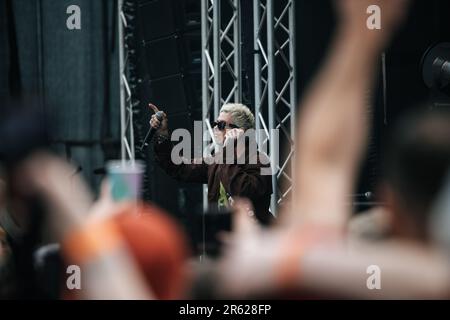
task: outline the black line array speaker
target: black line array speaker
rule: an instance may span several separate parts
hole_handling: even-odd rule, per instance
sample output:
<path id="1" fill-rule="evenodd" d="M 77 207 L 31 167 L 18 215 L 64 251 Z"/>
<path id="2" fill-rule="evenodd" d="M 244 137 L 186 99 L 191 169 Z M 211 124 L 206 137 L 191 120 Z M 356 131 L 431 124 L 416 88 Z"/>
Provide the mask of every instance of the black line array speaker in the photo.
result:
<path id="1" fill-rule="evenodd" d="M 183 1 L 167 0 L 145 1 L 140 0 L 138 9 L 140 50 L 141 95 L 145 98 L 141 107 L 145 107 L 150 101 L 157 105 L 161 105 L 169 115 L 173 113 L 185 113 L 187 120 L 191 119 L 192 109 L 201 107 L 196 101 L 192 83 L 189 82 L 190 49 L 184 40 L 184 34 L 186 29 L 183 8 Z M 185 124 L 192 122 L 186 120 Z"/>
<path id="2" fill-rule="evenodd" d="M 151 41 L 167 35 L 173 34 L 180 29 L 180 21 L 175 17 L 179 17 L 180 10 L 179 5 L 180 1 L 166 0 L 159 0 L 147 1 L 141 0 L 139 3 L 139 20 L 142 32 L 142 41 Z"/>
<path id="3" fill-rule="evenodd" d="M 200 6 L 190 4 L 190 0 L 156 0 L 150 1 L 136 0 L 138 4 L 137 15 L 137 20 L 138 29 L 136 33 L 138 48 L 139 64 L 138 62 L 140 106 L 141 116 L 137 121 L 147 128 L 152 113 L 147 106 L 150 101 L 158 106 L 168 114 L 170 130 L 184 128 L 193 133 L 193 120 L 201 120 L 201 113 L 200 92 L 196 91 L 192 75 L 199 63 L 191 59 L 202 49 L 190 45 L 195 42 L 200 47 L 200 41 L 194 42 L 189 39 L 201 39 L 201 25 L 198 20 L 200 16 Z M 154 160 L 153 149 L 151 145 L 145 150 L 147 165 L 147 183 L 150 184 L 145 198 L 161 206 L 172 213 L 187 227 L 188 231 L 192 228 L 188 214 L 202 202 L 202 186 L 177 182 L 161 170 Z M 189 14 L 188 9 L 196 11 Z M 200 4 L 199 0 L 192 4 Z M 137 145 L 141 145 L 141 141 L 137 141 Z"/>
<path id="4" fill-rule="evenodd" d="M 183 72 L 182 60 L 179 55 L 182 48 L 182 44 L 179 37 L 176 35 L 146 43 L 144 47 L 145 56 L 144 57 L 147 64 L 148 75 L 152 79 L 156 79 L 165 77 Z"/>

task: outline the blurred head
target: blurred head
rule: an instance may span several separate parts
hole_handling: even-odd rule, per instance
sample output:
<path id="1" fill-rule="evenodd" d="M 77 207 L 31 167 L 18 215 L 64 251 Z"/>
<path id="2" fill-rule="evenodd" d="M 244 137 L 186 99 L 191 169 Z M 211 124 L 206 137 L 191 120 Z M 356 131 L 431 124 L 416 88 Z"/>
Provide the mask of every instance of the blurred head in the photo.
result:
<path id="1" fill-rule="evenodd" d="M 227 131 L 236 128 L 242 129 L 245 131 L 249 129 L 253 129 L 255 126 L 255 120 L 253 114 L 248 107 L 242 104 L 225 104 L 221 109 L 218 119 L 215 122 L 213 127 L 214 131 L 215 138 L 218 143 L 223 143 Z"/>
<path id="2" fill-rule="evenodd" d="M 24 175 L 21 165 L 34 154 L 50 148 L 50 138 L 52 130 L 52 122 L 46 113 L 44 109 L 39 106 L 39 98 L 33 95 L 26 95 L 19 99 L 7 99 L 2 106 L 2 114 L 0 118 L 0 172 L 1 176 L 0 179 L 4 179 L 4 186 L 0 181 L 0 209 L 2 202 L 8 203 L 8 213 L 4 213 L 14 224 L 14 230 L 23 233 L 33 223 L 30 221 L 41 220 L 35 212 L 44 208 L 36 207 L 40 200 L 40 196 L 33 193 L 28 180 Z M 18 233 L 14 232 L 10 223 L 9 225 L 4 227 L 9 236 L 17 240 Z M 35 214 L 30 215 L 31 211 Z"/>
<path id="3" fill-rule="evenodd" d="M 450 157 L 450 110 L 434 110 L 417 112 L 402 119 L 393 133 L 384 163 L 384 176 L 383 199 L 388 205 L 393 216 L 393 232 L 399 235 L 425 240 L 428 236 L 427 230 L 431 208 L 444 183 L 449 169 Z"/>
<path id="4" fill-rule="evenodd" d="M 0 165 L 4 166 L 8 172 L 13 168 L 21 161 L 37 150 L 47 149 L 50 141 L 51 123 L 46 115 L 37 105 L 37 100 L 31 97 L 20 100 L 6 101 L 0 120 L 0 135 L 2 142 L 0 145 Z"/>
<path id="5" fill-rule="evenodd" d="M 152 291 L 158 299 L 178 299 L 182 297 L 187 284 L 187 276 L 185 270 L 185 264 L 188 254 L 187 243 L 182 231 L 178 226 L 167 214 L 157 207 L 151 206 L 143 206 L 137 214 L 131 205 L 129 208 L 114 216 L 113 218 L 117 223 L 126 243 L 135 259 Z"/>

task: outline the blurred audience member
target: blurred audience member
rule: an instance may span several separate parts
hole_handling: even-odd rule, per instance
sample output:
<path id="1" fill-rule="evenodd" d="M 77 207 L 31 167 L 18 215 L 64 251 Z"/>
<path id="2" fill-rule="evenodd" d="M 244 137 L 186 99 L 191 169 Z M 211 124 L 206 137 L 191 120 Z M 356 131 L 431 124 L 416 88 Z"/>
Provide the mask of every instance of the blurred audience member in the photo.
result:
<path id="1" fill-rule="evenodd" d="M 187 272 L 185 265 L 188 257 L 187 242 L 181 230 L 173 220 L 166 213 L 154 206 L 145 206 L 138 209 L 138 214 L 133 211 L 137 210 L 131 206 L 117 215 L 112 219 L 117 223 L 131 253 L 142 271 L 147 283 L 152 289 L 157 299 L 179 299 L 185 297 L 186 290 L 188 285 Z"/>
<path id="2" fill-rule="evenodd" d="M 430 238 L 430 217 L 433 205 L 444 186 L 447 173 L 450 168 L 450 110 L 442 109 L 420 111 L 404 116 L 389 139 L 390 143 L 384 161 L 384 177 L 381 188 L 381 195 L 380 199 L 384 206 L 373 210 L 368 214 L 359 215 L 352 219 L 349 230 L 353 236 L 368 236 L 372 238 L 385 238 L 390 236 L 417 241 L 429 242 Z"/>
<path id="3" fill-rule="evenodd" d="M 387 163 L 386 178 L 395 189 L 396 201 L 387 201 L 397 215 L 397 240 L 374 246 L 362 244 L 350 251 L 346 243 L 346 225 L 352 213 L 347 201 L 353 190 L 367 136 L 366 105 L 366 92 L 370 91 L 374 81 L 377 59 L 406 12 L 407 1 L 381 0 L 377 1 L 345 0 L 336 2 L 339 19 L 338 31 L 328 59 L 302 102 L 297 143 L 297 164 L 294 185 L 294 209 L 282 213 L 279 225 L 271 231 L 264 231 L 252 226 L 242 209 L 239 220 L 242 226 L 238 228 L 220 265 L 221 293 L 234 297 L 252 297 L 294 290 L 302 297 L 378 298 L 449 298 L 450 270 L 448 256 L 432 247 L 423 245 L 426 234 L 418 226 L 425 216 L 445 174 L 448 131 L 445 120 L 438 121 L 435 117 L 417 125 L 409 123 L 406 128 L 399 128 L 405 136 L 399 137 L 400 144 Z M 366 29 L 366 7 L 375 4 L 379 6 L 383 15 L 383 28 L 379 30 Z M 368 270 L 380 270 L 383 286 L 371 291 Z M 413 172 L 422 163 L 436 164 L 430 177 L 421 176 L 426 169 Z M 418 196 L 410 201 L 420 206 L 407 216 L 407 200 Z M 431 160 L 420 159 L 427 156 L 439 157 Z M 410 161 L 405 169 L 397 167 Z M 408 224 L 399 229 L 401 221 Z M 436 126 L 436 130 L 430 130 L 430 126 Z"/>

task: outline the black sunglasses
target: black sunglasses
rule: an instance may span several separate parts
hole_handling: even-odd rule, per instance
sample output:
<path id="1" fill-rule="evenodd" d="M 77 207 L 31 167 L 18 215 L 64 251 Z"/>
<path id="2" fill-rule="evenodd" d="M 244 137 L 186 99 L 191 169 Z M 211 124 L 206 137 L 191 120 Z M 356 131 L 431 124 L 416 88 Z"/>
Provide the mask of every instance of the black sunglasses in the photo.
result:
<path id="1" fill-rule="evenodd" d="M 215 128 L 217 125 L 217 128 L 221 131 L 225 130 L 225 128 L 239 128 L 239 127 L 233 124 L 229 124 L 224 121 L 216 121 L 212 123 L 212 128 Z"/>

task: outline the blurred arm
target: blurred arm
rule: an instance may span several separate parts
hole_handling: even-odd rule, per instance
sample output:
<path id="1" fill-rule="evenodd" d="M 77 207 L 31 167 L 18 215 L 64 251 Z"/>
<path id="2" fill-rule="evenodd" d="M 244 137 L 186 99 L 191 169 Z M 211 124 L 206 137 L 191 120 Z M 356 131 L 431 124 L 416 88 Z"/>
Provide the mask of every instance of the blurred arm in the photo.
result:
<path id="1" fill-rule="evenodd" d="M 301 104 L 301 116 L 298 122 L 298 127 L 296 151 L 297 159 L 294 188 L 295 208 L 296 213 L 292 212 L 285 217 L 287 221 L 320 223 L 338 227 L 342 227 L 348 217 L 350 211 L 346 204 L 352 191 L 362 153 L 364 149 L 368 130 L 367 120 L 365 116 L 368 102 L 368 94 L 373 84 L 377 59 L 389 37 L 393 28 L 399 21 L 403 8 L 404 1 L 386 1 L 343 0 L 336 3 L 340 14 L 340 21 L 338 31 L 327 59 Z M 377 4 L 381 7 L 383 26 L 381 30 L 369 30 L 366 26 L 366 8 L 372 4 Z"/>
<path id="2" fill-rule="evenodd" d="M 65 248 L 69 237 L 72 238 L 70 249 L 74 249 L 73 244 L 81 243 L 74 248 L 82 250 L 65 250 L 64 254 L 68 259 L 69 263 L 74 263 L 80 267 L 82 279 L 81 288 L 81 294 L 83 299 L 149 299 L 153 296 L 125 245 L 120 234 L 114 227 L 112 223 L 101 225 L 105 222 L 96 222 L 94 229 L 88 218 L 93 202 L 91 194 L 86 184 L 79 175 L 73 175 L 74 169 L 68 163 L 53 156 L 45 154 L 38 154 L 31 158 L 23 165 L 22 170 L 29 187 L 42 196 L 48 208 L 48 219 L 57 242 L 63 242 Z M 93 232 L 97 230 L 104 230 L 100 233 Z"/>
<path id="3" fill-rule="evenodd" d="M 208 166 L 204 163 L 188 163 L 174 164 L 172 161 L 171 156 L 173 145 L 171 141 L 167 140 L 160 143 L 156 142 L 154 148 L 156 159 L 161 168 L 170 176 L 180 181 L 189 182 L 204 183 L 208 183 Z"/>
<path id="4" fill-rule="evenodd" d="M 321 296 L 343 298 L 382 299 L 448 299 L 450 295 L 450 267 L 447 257 L 440 252 L 411 246 L 406 244 L 388 242 L 382 245 L 369 245 L 363 246 L 350 253 L 346 247 L 336 246 L 317 248 L 306 253 L 300 260 L 298 278 L 299 290 L 316 293 Z M 368 284 L 376 284 L 374 276 L 379 276 L 379 289 L 369 289 Z"/>

